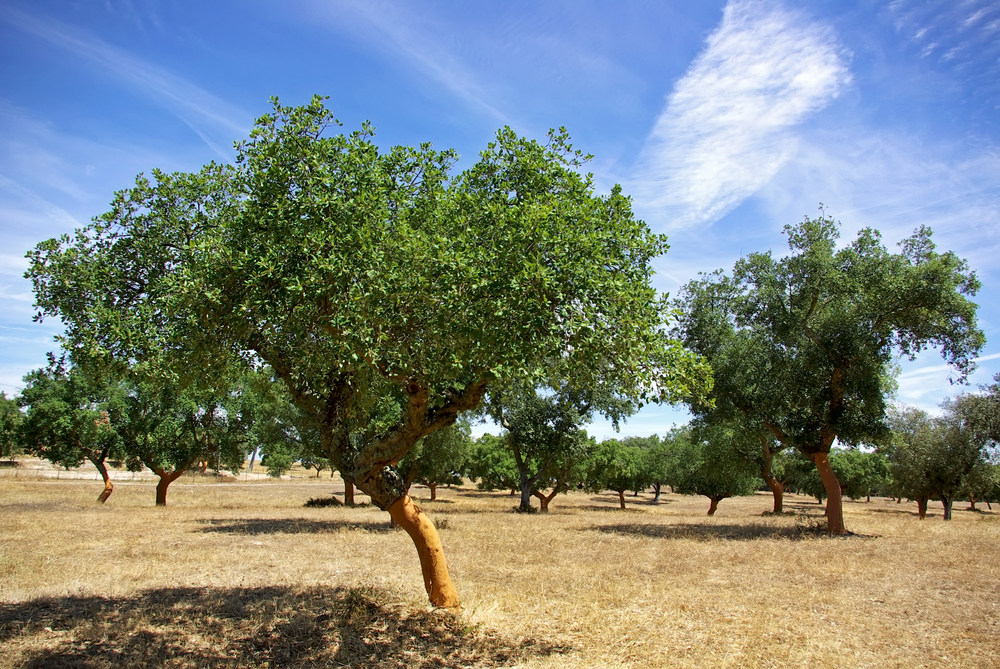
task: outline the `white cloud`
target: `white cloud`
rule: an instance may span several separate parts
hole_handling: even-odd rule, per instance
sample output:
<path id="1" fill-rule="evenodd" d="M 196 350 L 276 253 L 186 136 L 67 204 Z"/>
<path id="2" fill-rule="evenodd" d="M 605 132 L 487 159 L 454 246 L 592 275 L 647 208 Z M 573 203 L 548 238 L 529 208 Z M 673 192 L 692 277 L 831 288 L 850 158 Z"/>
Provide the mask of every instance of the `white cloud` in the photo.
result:
<path id="1" fill-rule="evenodd" d="M 851 78 L 831 29 L 770 3 L 733 0 L 725 8 L 721 25 L 708 39 L 707 46 L 675 86 L 640 155 L 633 188 L 639 209 L 660 211 L 666 218 L 668 227 L 676 229 L 717 220 L 767 183 L 796 152 L 795 127 L 840 94 Z"/>
<path id="2" fill-rule="evenodd" d="M 12 9 L 0 11 L 0 17 L 21 30 L 90 60 L 117 77 L 130 83 L 140 92 L 168 109 L 195 132 L 210 148 L 227 161 L 231 158 L 231 151 L 223 150 L 222 146 L 228 147 L 233 138 L 246 135 L 248 131 L 244 121 L 250 118 L 248 114 L 196 85 L 164 68 L 149 63 L 103 41 L 47 18 L 43 20 Z"/>

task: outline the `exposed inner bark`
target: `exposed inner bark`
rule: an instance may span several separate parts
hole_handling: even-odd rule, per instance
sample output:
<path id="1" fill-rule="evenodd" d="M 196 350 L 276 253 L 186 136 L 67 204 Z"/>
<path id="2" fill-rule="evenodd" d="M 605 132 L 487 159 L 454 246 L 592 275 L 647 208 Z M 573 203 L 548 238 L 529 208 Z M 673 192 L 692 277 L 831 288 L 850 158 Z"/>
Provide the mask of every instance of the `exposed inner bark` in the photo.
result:
<path id="1" fill-rule="evenodd" d="M 769 474 L 765 481 L 773 495 L 773 513 L 780 514 L 783 512 L 783 484 L 779 481 L 774 476 Z"/>
<path id="2" fill-rule="evenodd" d="M 772 492 L 774 501 L 773 506 L 773 513 L 778 514 L 783 513 L 783 484 L 772 475 L 773 453 L 767 439 L 764 434 L 760 433 L 758 435 L 762 447 L 763 463 L 761 470 L 761 476 Z"/>
<path id="3" fill-rule="evenodd" d="M 847 534 L 843 518 L 843 508 L 841 486 L 829 462 L 828 453 L 820 452 L 814 454 L 812 458 L 816 465 L 827 496 L 826 514 L 827 518 L 827 529 L 830 534 L 839 536 Z"/>
<path id="4" fill-rule="evenodd" d="M 160 479 L 156 487 L 156 506 L 165 506 L 168 486 L 185 472 L 191 466 L 195 459 L 193 456 L 192 458 L 171 473 L 160 467 L 154 467 L 146 464 Z"/>
<path id="5" fill-rule="evenodd" d="M 927 511 L 928 498 L 917 498 L 918 508 L 918 512 L 920 520 L 925 519 Z"/>
<path id="6" fill-rule="evenodd" d="M 113 492 L 113 488 L 107 468 L 103 460 L 98 459 L 92 461 L 95 466 L 101 474 L 104 484 L 104 489 L 97 499 L 98 503 L 104 504 Z"/>
<path id="7" fill-rule="evenodd" d="M 437 497 L 436 496 L 437 484 L 432 483 L 427 485 L 430 490 L 431 494 L 430 501 L 436 501 Z"/>
<path id="8" fill-rule="evenodd" d="M 162 469 L 155 469 L 154 471 L 160 479 L 156 487 L 156 506 L 165 506 L 166 502 L 168 486 L 175 480 L 181 476 L 184 470 L 181 469 L 173 472 L 168 472 Z"/>
<path id="9" fill-rule="evenodd" d="M 451 581 L 439 536 L 433 524 L 409 497 L 405 495 L 398 499 L 387 509 L 394 521 L 407 532 L 416 546 L 427 593 L 432 604 L 439 607 L 454 608 L 460 605 L 457 592 Z"/>
<path id="10" fill-rule="evenodd" d="M 620 506 L 621 510 L 625 510 L 626 509 L 624 491 L 617 491 L 619 496 Z"/>
<path id="11" fill-rule="evenodd" d="M 724 498 L 718 497 L 710 497 L 710 507 L 707 514 L 709 516 L 714 516 L 718 506 L 718 503 Z"/>
<path id="12" fill-rule="evenodd" d="M 540 491 L 535 492 L 534 495 L 540 502 L 540 512 L 547 513 L 549 509 L 549 504 L 559 491 L 559 487 L 555 487 L 550 494 L 546 495 Z"/>
<path id="13" fill-rule="evenodd" d="M 345 504 L 349 506 L 355 506 L 355 500 L 354 496 L 355 488 L 353 483 L 345 480 L 345 490 L 344 494 L 345 500 Z"/>

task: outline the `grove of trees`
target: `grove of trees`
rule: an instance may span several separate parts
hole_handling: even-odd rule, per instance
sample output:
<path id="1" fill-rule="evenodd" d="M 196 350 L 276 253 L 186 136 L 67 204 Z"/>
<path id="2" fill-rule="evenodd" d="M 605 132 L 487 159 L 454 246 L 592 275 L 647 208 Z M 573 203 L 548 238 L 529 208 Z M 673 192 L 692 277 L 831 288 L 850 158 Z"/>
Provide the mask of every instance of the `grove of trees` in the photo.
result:
<path id="1" fill-rule="evenodd" d="M 667 251 L 666 236 L 651 233 L 618 186 L 599 196 L 565 130 L 551 131 L 543 144 L 502 128 L 470 167 L 455 175 L 456 153 L 429 146 L 380 148 L 368 123 L 348 134 L 329 132 L 339 124 L 318 96 L 304 107 L 274 106 L 237 145 L 236 163 L 171 174 L 156 170 L 113 196 L 111 209 L 71 235 L 43 241 L 29 255 L 38 318 L 61 318 L 65 355 L 30 373 L 16 403 L 0 393 L 0 447 L 8 459 L 21 449 L 67 467 L 90 460 L 105 479 L 104 503 L 113 490 L 106 462 L 157 474 L 156 505 L 166 505 L 168 485 L 194 465 L 239 471 L 248 454 L 263 452 L 270 474 L 279 476 L 294 464 L 340 472 L 351 504 L 355 485 L 412 537 L 429 600 L 438 607 L 459 605 L 436 528 L 408 494 L 415 481 L 431 489 L 475 478 L 481 488 L 519 493 L 519 511 L 530 511 L 533 496 L 545 512 L 556 495 L 575 489 L 615 491 L 624 510 L 627 492 L 652 488 L 708 497 L 711 516 L 721 500 L 768 487 L 780 514 L 785 486 L 825 499 L 828 533 L 846 535 L 842 500 L 887 491 L 917 501 L 922 518 L 930 499 L 941 500 L 948 520 L 955 499 L 990 500 L 997 494 L 996 446 L 1000 432 L 1000 384 L 950 400 L 940 418 L 888 405 L 895 360 L 935 346 L 964 382 L 985 342 L 972 300 L 981 284 L 963 260 L 937 250 L 923 226 L 891 253 L 871 228 L 838 249 L 839 224 L 825 214 L 785 228 L 791 254 L 752 253 L 738 261 L 729 276 L 720 269 L 687 283 L 672 302 L 651 287 L 652 261 Z M 696 419 L 659 437 L 594 440 L 583 429 L 596 413 L 618 424 L 648 402 L 686 402 Z M 503 434 L 471 439 L 471 420 L 493 420 Z"/>

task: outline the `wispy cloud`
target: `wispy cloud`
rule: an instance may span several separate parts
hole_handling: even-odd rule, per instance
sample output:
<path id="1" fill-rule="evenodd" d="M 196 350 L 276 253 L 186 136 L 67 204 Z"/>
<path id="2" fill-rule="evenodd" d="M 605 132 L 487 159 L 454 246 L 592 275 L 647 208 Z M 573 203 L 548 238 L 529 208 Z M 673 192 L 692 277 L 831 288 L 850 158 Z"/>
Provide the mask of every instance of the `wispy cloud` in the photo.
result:
<path id="1" fill-rule="evenodd" d="M 726 6 L 720 27 L 708 38 L 707 45 L 669 95 L 666 108 L 658 118 L 639 159 L 633 188 L 639 208 L 659 212 L 673 229 L 716 221 L 767 183 L 796 151 L 795 127 L 835 98 L 852 79 L 831 29 L 772 3 L 734 0 Z"/>
<path id="2" fill-rule="evenodd" d="M 427 13 L 412 11 L 402 3 L 383 0 L 342 0 L 338 2 L 312 2 L 316 12 L 328 19 L 334 19 L 338 28 L 359 31 L 370 41 L 374 40 L 379 48 L 391 50 L 403 57 L 403 62 L 415 68 L 473 107 L 485 113 L 500 122 L 508 122 L 506 115 L 489 103 L 473 72 L 443 45 L 446 41 L 441 29 L 430 22 Z"/>
<path id="3" fill-rule="evenodd" d="M 231 151 L 222 149 L 233 139 L 247 134 L 250 115 L 185 79 L 164 68 L 149 63 L 97 38 L 48 18 L 44 20 L 13 9 L 0 10 L 0 18 L 23 31 L 89 60 L 111 74 L 135 87 L 137 91 L 149 97 L 169 110 L 196 133 L 211 149 L 227 160 L 231 158 Z"/>
<path id="4" fill-rule="evenodd" d="M 78 226 L 78 221 L 63 209 L 51 203 L 16 181 L 0 173 L 0 190 L 8 193 L 21 202 L 28 204 L 34 215 L 39 215 L 46 220 L 60 227 L 72 228 Z M 12 216 L 7 216 L 13 212 L 7 212 L 2 218 L 10 224 Z"/>
<path id="5" fill-rule="evenodd" d="M 906 371 L 897 377 L 898 389 L 897 396 L 904 403 L 936 414 L 939 410 L 939 405 L 947 396 L 962 392 L 969 392 L 975 390 L 975 383 L 989 383 L 994 365 L 984 365 L 984 363 L 1000 359 L 1000 352 L 979 357 L 976 361 L 980 366 L 971 379 L 972 387 L 951 385 L 954 378 L 954 370 L 948 364 L 936 364 L 919 367 Z M 929 351 L 926 356 L 933 355 Z"/>
<path id="6" fill-rule="evenodd" d="M 952 0 L 895 0 L 888 8 L 889 15 L 898 33 L 918 49 L 921 58 L 936 62 L 953 71 L 959 71 L 972 82 L 970 88 L 978 95 L 991 97 L 995 101 L 1000 95 L 1000 42 L 997 38 L 1000 31 L 1000 6 L 993 0 L 965 0 L 959 3 Z"/>

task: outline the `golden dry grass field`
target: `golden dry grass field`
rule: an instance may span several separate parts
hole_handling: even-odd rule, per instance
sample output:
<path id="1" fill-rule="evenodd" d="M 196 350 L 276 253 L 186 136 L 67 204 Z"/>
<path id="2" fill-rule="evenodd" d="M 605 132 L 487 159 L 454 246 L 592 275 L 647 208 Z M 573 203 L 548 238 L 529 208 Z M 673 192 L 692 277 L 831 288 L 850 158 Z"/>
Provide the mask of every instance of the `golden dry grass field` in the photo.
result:
<path id="1" fill-rule="evenodd" d="M 1000 510 L 972 512 L 957 504 L 953 522 L 944 523 L 938 506 L 926 521 L 916 519 L 916 504 L 846 502 L 847 527 L 859 536 L 835 540 L 815 531 L 823 509 L 809 498 L 788 495 L 785 516 L 768 516 L 769 495 L 723 500 L 715 518 L 705 517 L 708 499 L 667 495 L 656 505 L 650 495 L 628 496 L 628 511 L 618 510 L 616 494 L 558 496 L 549 515 L 511 513 L 515 500 L 504 493 L 482 493 L 471 487 L 439 490 L 439 502 L 429 502 L 427 489 L 414 487 L 414 497 L 438 524 L 464 608 L 458 615 L 427 610 L 416 552 L 406 534 L 389 526 L 387 515 L 373 508 L 305 508 L 303 502 L 343 488 L 325 478 L 280 482 L 205 483 L 203 478 L 186 476 L 171 485 L 167 508 L 155 508 L 152 483 L 119 483 L 106 506 L 95 505 L 99 482 L 0 479 L 0 667 L 234 667 L 263 666 L 398 667 L 1000 667 Z"/>

